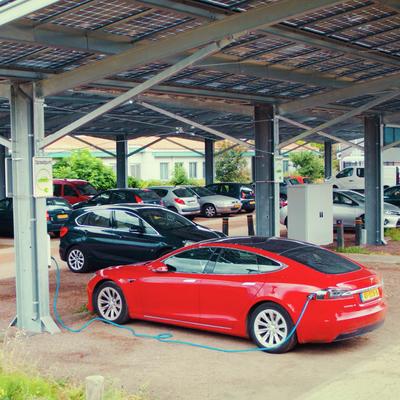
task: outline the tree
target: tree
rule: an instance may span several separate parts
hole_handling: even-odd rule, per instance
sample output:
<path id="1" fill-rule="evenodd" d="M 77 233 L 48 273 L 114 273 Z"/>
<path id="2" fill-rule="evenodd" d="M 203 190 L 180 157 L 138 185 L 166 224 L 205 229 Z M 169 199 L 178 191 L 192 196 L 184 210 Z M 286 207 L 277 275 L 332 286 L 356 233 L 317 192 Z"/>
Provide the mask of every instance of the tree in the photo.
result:
<path id="1" fill-rule="evenodd" d="M 116 187 L 116 176 L 111 168 L 103 164 L 102 160 L 95 157 L 86 149 L 75 151 L 69 156 L 57 161 L 53 166 L 53 176 L 56 178 L 65 178 L 86 180 L 99 190 L 104 190 Z"/>
<path id="2" fill-rule="evenodd" d="M 231 149 L 227 150 L 232 144 L 225 140 L 219 148 L 219 151 L 224 152 L 217 156 L 215 165 L 216 175 L 216 180 L 223 182 L 246 182 L 250 181 L 250 176 L 248 168 L 246 159 L 244 157 L 245 147 L 239 146 L 235 147 Z"/>
<path id="3" fill-rule="evenodd" d="M 172 179 L 171 177 L 170 183 L 175 186 L 176 185 L 183 185 L 191 183 L 184 168 L 182 164 L 180 163 L 175 163 L 173 174 Z"/>
<path id="4" fill-rule="evenodd" d="M 304 151 L 290 154 L 290 159 L 293 163 L 298 173 L 302 176 L 311 178 L 313 181 L 317 179 L 322 178 L 324 174 L 324 165 L 323 160 L 321 157 L 310 151 Z"/>

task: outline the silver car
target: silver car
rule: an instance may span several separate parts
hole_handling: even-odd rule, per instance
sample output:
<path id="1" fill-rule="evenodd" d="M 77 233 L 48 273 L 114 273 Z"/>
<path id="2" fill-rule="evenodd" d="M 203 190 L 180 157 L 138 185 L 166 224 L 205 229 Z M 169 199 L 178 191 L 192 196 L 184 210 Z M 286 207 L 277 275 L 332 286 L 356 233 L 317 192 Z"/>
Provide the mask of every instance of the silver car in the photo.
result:
<path id="1" fill-rule="evenodd" d="M 200 205 L 197 196 L 190 190 L 184 187 L 170 186 L 155 186 L 153 187 L 148 187 L 156 193 L 163 200 L 165 207 L 180 214 L 184 216 L 193 217 L 200 214 Z"/>
<path id="2" fill-rule="evenodd" d="M 201 211 L 203 215 L 209 218 L 214 217 L 218 214 L 227 214 L 236 213 L 240 211 L 242 204 L 238 199 L 231 197 L 223 195 L 219 195 L 212 192 L 208 189 L 203 187 L 189 186 L 185 186 L 190 190 L 197 196 L 201 207 Z"/>
<path id="3" fill-rule="evenodd" d="M 365 206 L 365 199 L 364 195 L 354 191 L 348 190 L 333 190 L 333 224 L 337 224 L 337 220 L 342 220 L 345 228 L 355 228 L 355 218 L 361 218 L 364 222 Z M 400 217 L 400 208 L 388 203 L 384 203 L 384 228 L 390 228 L 397 227 Z M 287 206 L 280 209 L 280 222 L 287 226 Z"/>

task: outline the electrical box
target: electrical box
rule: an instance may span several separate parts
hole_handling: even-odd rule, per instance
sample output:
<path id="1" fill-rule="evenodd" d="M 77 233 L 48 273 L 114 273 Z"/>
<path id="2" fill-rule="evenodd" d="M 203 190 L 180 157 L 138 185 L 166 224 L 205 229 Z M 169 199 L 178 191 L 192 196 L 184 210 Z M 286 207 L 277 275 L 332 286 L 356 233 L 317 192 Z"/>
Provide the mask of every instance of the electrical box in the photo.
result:
<path id="1" fill-rule="evenodd" d="M 319 245 L 326 245 L 333 242 L 333 197 L 331 184 L 304 184 L 288 186 L 287 190 L 288 202 L 288 238 L 307 242 Z"/>

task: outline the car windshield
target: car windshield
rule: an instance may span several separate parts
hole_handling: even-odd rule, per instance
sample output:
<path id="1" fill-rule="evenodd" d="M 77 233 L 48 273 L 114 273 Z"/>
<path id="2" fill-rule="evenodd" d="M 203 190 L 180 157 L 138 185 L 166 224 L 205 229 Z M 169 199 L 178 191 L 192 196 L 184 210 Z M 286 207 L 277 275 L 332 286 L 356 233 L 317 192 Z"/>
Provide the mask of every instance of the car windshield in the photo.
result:
<path id="1" fill-rule="evenodd" d="M 361 268 L 353 262 L 327 250 L 312 246 L 300 246 L 298 247 L 281 253 L 281 255 L 298 262 L 320 272 L 327 274 L 341 274 L 355 271 Z"/>
<path id="2" fill-rule="evenodd" d="M 46 205 L 49 206 L 62 206 L 70 208 L 70 206 L 68 202 L 65 199 L 61 198 L 47 198 L 46 201 Z"/>
<path id="3" fill-rule="evenodd" d="M 191 187 L 190 189 L 196 194 L 201 197 L 210 196 L 212 196 L 216 194 L 212 192 L 209 189 L 201 187 Z"/>
<path id="4" fill-rule="evenodd" d="M 81 195 L 96 195 L 97 193 L 96 189 L 90 184 L 88 183 L 84 183 L 86 184 L 82 184 L 76 185 L 76 187 L 78 191 Z"/>
<path id="5" fill-rule="evenodd" d="M 138 195 L 142 198 L 141 199 L 146 201 L 147 200 L 160 200 L 160 198 L 154 191 L 150 190 L 144 190 L 139 192 L 138 191 Z"/>
<path id="6" fill-rule="evenodd" d="M 350 191 L 346 191 L 345 194 L 353 200 L 357 202 L 365 202 L 365 196 L 362 194 L 356 192 Z"/>
<path id="7" fill-rule="evenodd" d="M 195 226 L 192 222 L 185 218 L 173 212 L 161 209 L 151 209 L 147 208 L 145 209 L 135 210 L 143 219 L 151 225 L 157 230 L 163 231 L 170 230 L 179 229 L 184 227 Z"/>

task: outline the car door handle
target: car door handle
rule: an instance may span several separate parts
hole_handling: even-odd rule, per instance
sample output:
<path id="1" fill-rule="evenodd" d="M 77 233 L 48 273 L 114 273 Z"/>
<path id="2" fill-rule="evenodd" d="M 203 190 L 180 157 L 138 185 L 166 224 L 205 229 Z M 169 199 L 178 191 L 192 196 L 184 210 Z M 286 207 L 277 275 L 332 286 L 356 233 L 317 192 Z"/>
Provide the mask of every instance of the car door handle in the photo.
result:
<path id="1" fill-rule="evenodd" d="M 196 279 L 184 279 L 183 282 L 188 283 L 193 283 L 197 281 Z"/>

